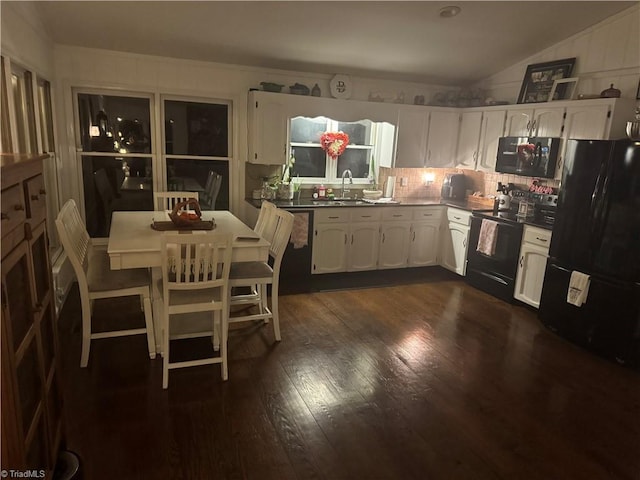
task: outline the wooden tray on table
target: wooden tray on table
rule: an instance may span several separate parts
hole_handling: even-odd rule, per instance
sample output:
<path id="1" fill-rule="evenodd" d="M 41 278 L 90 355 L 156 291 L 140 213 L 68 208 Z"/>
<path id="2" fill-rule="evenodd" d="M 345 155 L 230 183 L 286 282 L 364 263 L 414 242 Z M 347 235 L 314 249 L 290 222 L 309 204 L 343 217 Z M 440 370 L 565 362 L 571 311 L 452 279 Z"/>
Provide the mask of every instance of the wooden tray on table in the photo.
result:
<path id="1" fill-rule="evenodd" d="M 198 221 L 192 222 L 188 225 L 177 225 L 171 221 L 155 221 L 151 224 L 151 228 L 158 231 L 166 231 L 175 230 L 180 231 L 203 230 L 213 230 L 216 226 L 214 220 L 202 220 Z"/>

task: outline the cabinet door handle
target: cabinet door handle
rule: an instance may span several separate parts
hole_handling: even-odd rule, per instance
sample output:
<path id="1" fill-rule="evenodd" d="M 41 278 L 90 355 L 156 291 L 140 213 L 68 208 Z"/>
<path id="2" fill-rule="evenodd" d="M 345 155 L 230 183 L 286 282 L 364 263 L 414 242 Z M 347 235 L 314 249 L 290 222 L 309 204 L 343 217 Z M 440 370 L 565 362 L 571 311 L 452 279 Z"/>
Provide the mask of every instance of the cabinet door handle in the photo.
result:
<path id="1" fill-rule="evenodd" d="M 519 262 L 520 267 L 522 268 L 523 266 L 523 262 L 524 256 L 521 256 Z"/>
<path id="2" fill-rule="evenodd" d="M 382 237 L 382 243 L 386 242 L 385 241 L 385 235 L 383 232 Z"/>
<path id="3" fill-rule="evenodd" d="M 372 216 L 370 215 L 362 215 L 361 218 L 369 218 Z"/>
<path id="4" fill-rule="evenodd" d="M 529 133 L 531 130 L 531 122 L 530 119 L 527 123 L 526 128 L 527 133 Z"/>
<path id="5" fill-rule="evenodd" d="M 332 219 L 337 219 L 340 217 L 336 216 L 330 216 L 327 218 Z"/>
<path id="6" fill-rule="evenodd" d="M 467 245 L 467 240 L 465 237 L 463 240 L 463 247 L 466 247 Z"/>
<path id="7" fill-rule="evenodd" d="M 534 120 L 532 124 L 531 131 L 531 132 L 533 136 L 534 132 L 536 129 L 537 120 Z M 537 135 L 537 132 L 534 134 Z"/>
<path id="8" fill-rule="evenodd" d="M 413 230 L 412 242 L 415 241 L 416 236 L 416 232 L 414 231 Z"/>
<path id="9" fill-rule="evenodd" d="M 354 240 L 354 236 L 352 233 L 351 240 L 351 245 L 353 245 Z"/>
<path id="10" fill-rule="evenodd" d="M 346 246 L 347 242 L 347 235 L 345 232 L 345 242 L 344 242 Z"/>

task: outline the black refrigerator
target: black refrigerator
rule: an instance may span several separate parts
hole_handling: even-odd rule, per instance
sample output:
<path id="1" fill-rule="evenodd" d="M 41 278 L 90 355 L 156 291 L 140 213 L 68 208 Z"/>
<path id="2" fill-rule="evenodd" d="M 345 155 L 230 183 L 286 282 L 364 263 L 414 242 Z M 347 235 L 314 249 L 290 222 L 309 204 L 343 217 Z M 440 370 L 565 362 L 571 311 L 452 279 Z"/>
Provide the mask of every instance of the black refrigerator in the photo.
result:
<path id="1" fill-rule="evenodd" d="M 640 365 L 640 143 L 628 140 L 568 140 L 564 162 L 561 186 L 538 316 L 545 325 L 562 336 L 601 355 L 636 368 Z M 590 285 L 585 303 L 578 307 L 566 301 L 572 271 L 577 271 L 590 276 Z"/>

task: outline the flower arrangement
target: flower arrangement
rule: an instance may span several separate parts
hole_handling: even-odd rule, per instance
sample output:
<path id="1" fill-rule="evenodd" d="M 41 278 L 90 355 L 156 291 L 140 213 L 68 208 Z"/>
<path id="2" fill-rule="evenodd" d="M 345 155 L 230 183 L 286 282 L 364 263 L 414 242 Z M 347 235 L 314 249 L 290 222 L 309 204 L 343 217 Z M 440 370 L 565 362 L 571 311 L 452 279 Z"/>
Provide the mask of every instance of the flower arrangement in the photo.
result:
<path id="1" fill-rule="evenodd" d="M 329 154 L 330 157 L 334 160 L 338 158 L 345 150 L 349 143 L 349 135 L 341 131 L 340 131 L 338 132 L 325 132 L 321 135 L 320 142 L 322 149 Z"/>

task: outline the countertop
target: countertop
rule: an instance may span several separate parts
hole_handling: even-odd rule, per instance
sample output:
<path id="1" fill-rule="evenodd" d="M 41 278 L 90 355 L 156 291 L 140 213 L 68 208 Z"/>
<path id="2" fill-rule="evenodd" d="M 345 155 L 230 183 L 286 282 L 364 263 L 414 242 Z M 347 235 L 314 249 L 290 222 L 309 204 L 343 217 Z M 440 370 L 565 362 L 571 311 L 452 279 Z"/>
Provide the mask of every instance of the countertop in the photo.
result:
<path id="1" fill-rule="evenodd" d="M 270 200 L 278 207 L 288 210 L 305 209 L 324 208 L 331 207 L 335 208 L 348 207 L 389 207 L 391 208 L 401 206 L 433 206 L 440 205 L 458 208 L 469 211 L 485 211 L 490 212 L 494 209 L 480 203 L 466 200 L 460 201 L 449 200 L 438 197 L 430 198 L 400 198 L 396 201 L 392 203 L 372 203 L 366 202 L 360 199 L 356 200 L 339 201 L 333 200 L 316 200 L 309 198 L 303 198 L 299 200 Z M 248 203 L 259 209 L 263 200 L 257 199 L 245 199 Z"/>

